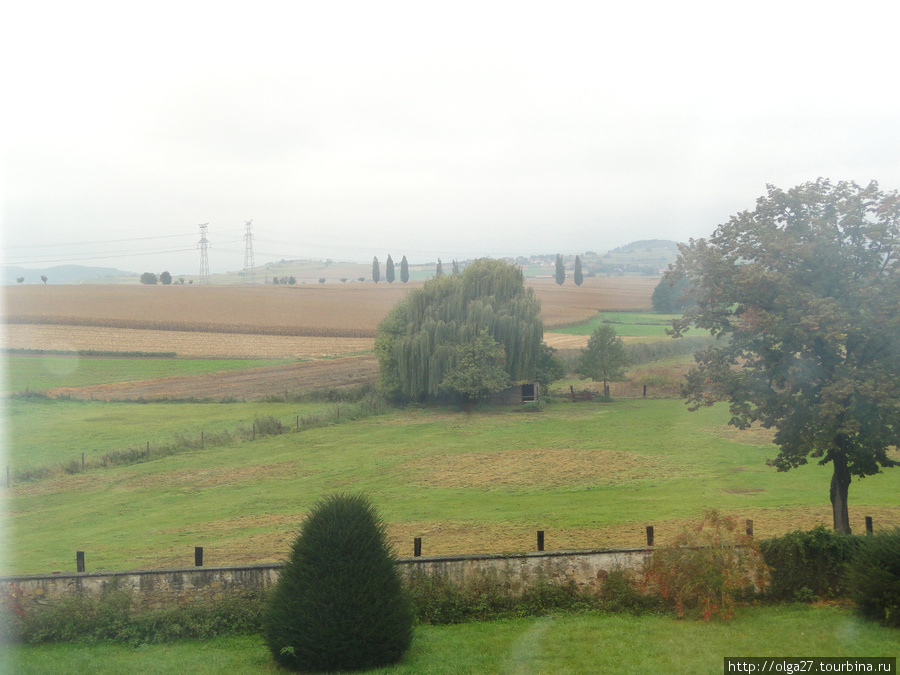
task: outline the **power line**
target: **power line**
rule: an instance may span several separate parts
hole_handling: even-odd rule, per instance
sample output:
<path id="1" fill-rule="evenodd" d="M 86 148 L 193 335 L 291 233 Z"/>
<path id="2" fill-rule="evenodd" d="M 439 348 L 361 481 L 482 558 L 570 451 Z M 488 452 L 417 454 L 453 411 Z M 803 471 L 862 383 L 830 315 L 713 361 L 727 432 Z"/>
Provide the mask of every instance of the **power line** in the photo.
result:
<path id="1" fill-rule="evenodd" d="M 68 262 L 80 262 L 104 259 L 134 257 L 184 252 L 195 250 L 195 247 L 187 248 L 163 249 L 144 251 L 137 253 L 86 254 L 79 257 L 35 259 L 5 259 L 3 264 L 10 265 L 33 264 L 61 263 Z"/>

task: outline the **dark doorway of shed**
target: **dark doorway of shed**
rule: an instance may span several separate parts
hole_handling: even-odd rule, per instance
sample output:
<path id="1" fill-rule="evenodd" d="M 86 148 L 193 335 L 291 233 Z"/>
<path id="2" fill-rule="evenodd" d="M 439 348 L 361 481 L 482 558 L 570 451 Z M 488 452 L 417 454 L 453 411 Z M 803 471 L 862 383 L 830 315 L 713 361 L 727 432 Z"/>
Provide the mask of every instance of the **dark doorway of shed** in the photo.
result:
<path id="1" fill-rule="evenodd" d="M 522 402 L 536 402 L 536 391 L 534 383 L 527 383 L 522 385 L 521 390 Z"/>

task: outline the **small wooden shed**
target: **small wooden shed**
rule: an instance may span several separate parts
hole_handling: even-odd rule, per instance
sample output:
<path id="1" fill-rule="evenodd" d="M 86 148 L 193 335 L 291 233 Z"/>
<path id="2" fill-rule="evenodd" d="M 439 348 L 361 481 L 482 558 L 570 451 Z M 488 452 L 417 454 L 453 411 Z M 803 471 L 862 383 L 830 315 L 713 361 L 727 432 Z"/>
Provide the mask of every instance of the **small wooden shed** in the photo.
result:
<path id="1" fill-rule="evenodd" d="M 536 380 L 532 381 L 525 381 L 514 383 L 506 389 L 494 395 L 491 399 L 493 403 L 500 405 L 520 405 L 526 403 L 536 403 L 540 401 L 540 388 L 539 381 Z"/>

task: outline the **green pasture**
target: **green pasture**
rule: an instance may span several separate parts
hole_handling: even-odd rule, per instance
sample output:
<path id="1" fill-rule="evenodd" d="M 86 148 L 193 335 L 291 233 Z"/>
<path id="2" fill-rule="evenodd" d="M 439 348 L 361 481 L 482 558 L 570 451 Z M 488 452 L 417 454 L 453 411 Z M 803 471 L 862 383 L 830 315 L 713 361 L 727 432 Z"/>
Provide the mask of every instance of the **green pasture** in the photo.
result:
<path id="1" fill-rule="evenodd" d="M 658 616 L 634 616 L 622 614 L 567 614 L 445 626 L 421 626 L 416 629 L 413 646 L 400 665 L 366 672 L 387 674 L 530 673 L 578 674 L 583 673 L 721 675 L 725 657 L 788 655 L 807 657 L 897 657 L 897 631 L 859 620 L 847 608 L 793 606 L 744 608 L 733 621 L 705 623 Z M 20 675 L 86 672 L 101 675 L 131 672 L 148 674 L 191 673 L 196 675 L 225 673 L 260 674 L 282 672 L 274 664 L 260 636 L 237 636 L 211 640 L 135 646 L 116 644 L 89 645 L 74 643 L 0 648 L 0 659 Z"/>
<path id="2" fill-rule="evenodd" d="M 587 322 L 579 324 L 575 326 L 553 329 L 553 332 L 576 335 L 591 335 L 596 328 L 602 324 L 610 324 L 619 336 L 666 339 L 666 329 L 671 328 L 671 321 L 682 315 L 647 313 L 623 312 L 601 312 Z"/>
<path id="3" fill-rule="evenodd" d="M 457 552 L 492 552 L 532 550 L 534 530 L 545 529 L 548 548 L 589 548 L 597 544 L 586 532 L 605 527 L 621 528 L 641 546 L 644 525 L 697 516 L 704 508 L 714 507 L 755 520 L 761 532 L 785 510 L 812 506 L 828 510 L 830 467 L 808 466 L 783 474 L 765 466 L 775 449 L 752 435 L 742 438 L 726 425 L 727 409 L 720 407 L 689 413 L 678 400 L 633 399 L 609 403 L 556 403 L 533 413 L 503 410 L 467 413 L 435 408 L 397 410 L 355 421 L 198 449 L 146 462 L 13 485 L 6 495 L 3 540 L 13 543 L 0 554 L 0 573 L 43 573 L 72 567 L 76 550 L 86 551 L 89 570 L 146 568 L 189 558 L 195 545 L 205 546 L 211 565 L 250 561 L 263 562 L 282 559 L 274 541 L 289 542 L 303 513 L 322 495 L 338 491 L 364 491 L 373 499 L 391 528 L 423 538 L 425 553 L 449 530 L 495 533 L 503 548 Z M 289 422 L 300 408 L 284 404 L 123 404 L 14 401 L 13 432 L 8 442 L 10 462 L 34 452 L 58 458 L 103 444 L 143 444 L 147 438 L 163 438 L 179 429 L 231 422 L 269 413 Z M 867 506 L 896 506 L 900 470 L 855 481 L 850 491 L 851 517 L 866 515 Z M 43 428 L 41 441 L 28 440 L 28 430 Z M 89 435 L 98 428 L 112 435 L 103 440 Z"/>
<path id="4" fill-rule="evenodd" d="M 266 366 L 294 362 L 290 360 L 259 360 L 156 358 L 84 357 L 73 354 L 69 355 L 47 354 L 36 355 L 8 354 L 3 356 L 4 376 L 3 386 L 6 392 L 42 391 L 57 387 L 74 387 L 177 376 L 187 376 Z"/>
<path id="5" fill-rule="evenodd" d="M 10 398 L 6 403 L 6 431 L 8 438 L 5 461 L 13 473 L 26 469 L 65 463 L 85 455 L 85 460 L 96 459 L 111 451 L 145 447 L 149 442 L 151 450 L 184 439 L 200 439 L 201 432 L 210 437 L 224 431 L 232 433 L 241 428 L 249 428 L 257 417 L 275 416 L 287 426 L 296 426 L 297 418 L 333 415 L 340 405 L 328 403 L 273 403 L 251 402 L 216 403 L 132 403 L 60 400 L 37 397 Z"/>

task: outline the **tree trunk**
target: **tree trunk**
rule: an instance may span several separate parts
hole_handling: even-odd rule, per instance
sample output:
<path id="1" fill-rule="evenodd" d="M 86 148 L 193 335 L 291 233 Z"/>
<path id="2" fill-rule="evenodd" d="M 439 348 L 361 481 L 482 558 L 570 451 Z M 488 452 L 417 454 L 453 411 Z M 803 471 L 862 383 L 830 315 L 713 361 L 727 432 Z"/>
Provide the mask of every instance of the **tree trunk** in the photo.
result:
<path id="1" fill-rule="evenodd" d="M 846 454 L 839 452 L 832 458 L 833 472 L 830 489 L 830 495 L 833 511 L 833 521 L 835 531 L 843 533 L 850 534 L 851 530 L 849 522 L 848 503 L 848 491 L 851 481 L 851 476 L 848 470 Z"/>

